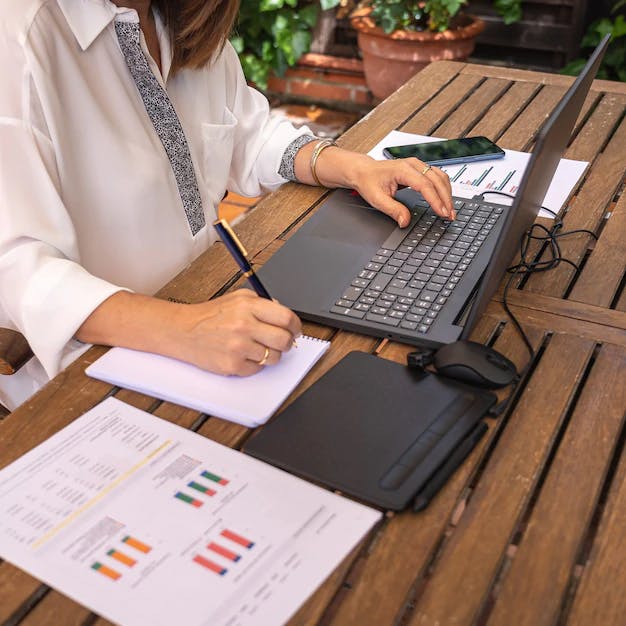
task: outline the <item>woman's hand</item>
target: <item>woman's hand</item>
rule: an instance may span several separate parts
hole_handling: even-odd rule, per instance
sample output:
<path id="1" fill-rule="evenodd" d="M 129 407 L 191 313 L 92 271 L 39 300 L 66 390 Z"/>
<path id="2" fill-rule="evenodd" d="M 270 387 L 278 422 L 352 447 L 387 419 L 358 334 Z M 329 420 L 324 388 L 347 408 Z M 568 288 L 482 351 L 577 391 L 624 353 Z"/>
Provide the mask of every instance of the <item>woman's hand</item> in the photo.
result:
<path id="1" fill-rule="evenodd" d="M 169 356 L 220 374 L 245 376 L 257 373 L 263 366 L 277 363 L 283 353 L 291 349 L 295 338 L 301 334 L 301 322 L 291 310 L 273 301 L 261 298 L 248 289 L 242 289 L 200 304 L 179 304 L 147 296 L 120 291 L 114 294 L 99 305 L 84 322 L 76 334 L 77 339 L 89 343 L 125 347 Z"/>
<path id="2" fill-rule="evenodd" d="M 407 227 L 410 221 L 410 213 L 406 206 L 394 199 L 394 194 L 401 188 L 406 186 L 421 193 L 436 214 L 443 218 L 452 220 L 456 218 L 451 195 L 451 184 L 448 176 L 437 167 L 430 166 L 415 158 L 379 161 L 366 157 L 353 172 L 353 188 L 369 203 L 394 219 L 400 227 Z"/>
<path id="3" fill-rule="evenodd" d="M 246 376 L 256 373 L 264 366 L 277 363 L 282 355 L 293 347 L 294 338 L 301 334 L 301 323 L 297 316 L 289 309 L 273 301 L 261 298 L 248 289 L 241 289 L 202 304 L 188 305 L 181 335 L 181 358 L 203 368 L 220 374 Z"/>
<path id="4" fill-rule="evenodd" d="M 402 227 L 408 226 L 410 219 L 410 212 L 403 204 L 394 199 L 394 195 L 401 187 L 409 187 L 422 194 L 435 213 L 443 218 L 453 220 L 456 216 L 452 202 L 450 181 L 447 175 L 437 167 L 432 167 L 415 158 L 400 159 L 377 161 L 366 155 L 348 151 L 335 146 L 324 149 L 320 154 L 316 163 L 316 173 L 321 183 L 329 187 L 345 187 L 354 189 L 370 204 L 391 217 Z M 300 181 L 310 184 L 315 184 L 310 171 L 310 159 L 317 142 L 311 142 L 299 150 L 295 159 L 295 167 L 296 175 Z"/>

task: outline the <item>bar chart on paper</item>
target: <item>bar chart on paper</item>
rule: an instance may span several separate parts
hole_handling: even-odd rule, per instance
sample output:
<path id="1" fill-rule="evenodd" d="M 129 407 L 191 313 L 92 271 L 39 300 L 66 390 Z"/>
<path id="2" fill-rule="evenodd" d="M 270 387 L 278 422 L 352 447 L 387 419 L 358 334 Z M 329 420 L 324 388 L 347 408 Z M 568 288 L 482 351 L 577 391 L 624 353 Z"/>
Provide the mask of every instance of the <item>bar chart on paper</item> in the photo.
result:
<path id="1" fill-rule="evenodd" d="M 464 164 L 461 166 L 450 166 L 442 168 L 449 176 L 452 183 L 469 187 L 477 188 L 477 192 L 485 190 L 501 191 L 506 193 L 513 194 L 517 192 L 523 169 L 515 168 L 498 168 L 494 165 L 478 167 L 474 167 L 470 164 Z M 454 174 L 454 169 L 459 170 Z"/>

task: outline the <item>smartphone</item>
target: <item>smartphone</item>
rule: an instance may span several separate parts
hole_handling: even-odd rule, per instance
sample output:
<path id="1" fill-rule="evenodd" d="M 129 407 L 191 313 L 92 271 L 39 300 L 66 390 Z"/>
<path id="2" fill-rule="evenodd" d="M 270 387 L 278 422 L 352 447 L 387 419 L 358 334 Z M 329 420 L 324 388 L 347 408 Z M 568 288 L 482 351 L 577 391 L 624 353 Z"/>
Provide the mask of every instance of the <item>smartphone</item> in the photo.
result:
<path id="1" fill-rule="evenodd" d="M 485 137 L 481 136 L 463 138 L 383 148 L 383 153 L 386 158 L 393 159 L 415 157 L 431 165 L 444 165 L 469 162 L 481 160 L 501 158 L 505 156 L 505 151 Z"/>

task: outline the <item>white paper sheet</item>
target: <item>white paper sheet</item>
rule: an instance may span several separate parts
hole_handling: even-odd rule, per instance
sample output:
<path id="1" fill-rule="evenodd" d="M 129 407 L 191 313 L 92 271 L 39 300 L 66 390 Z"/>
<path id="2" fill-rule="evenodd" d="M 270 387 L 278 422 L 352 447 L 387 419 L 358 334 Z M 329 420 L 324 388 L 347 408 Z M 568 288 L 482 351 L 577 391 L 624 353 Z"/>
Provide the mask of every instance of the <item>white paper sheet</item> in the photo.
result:
<path id="1" fill-rule="evenodd" d="M 441 167 L 451 179 L 454 196 L 470 197 L 490 189 L 495 189 L 515 195 L 530 157 L 528 153 L 505 149 L 505 158 Z M 543 205 L 557 214 L 569 198 L 574 188 L 588 166 L 588 162 L 561 159 L 560 163 L 545 197 Z M 392 131 L 367 154 L 378 160 L 385 159 L 382 151 L 384 147 L 429 142 L 442 139 L 397 131 Z M 511 204 L 507 199 L 493 195 L 486 198 L 501 204 Z M 540 211 L 540 217 L 554 217 L 546 211 Z"/>
<path id="2" fill-rule="evenodd" d="M 129 626 L 210 626 L 268 626 L 285 623 L 380 518 L 380 513 L 317 487 L 270 466 L 116 400 L 111 397 L 0 472 L 0 556 L 112 621 Z"/>

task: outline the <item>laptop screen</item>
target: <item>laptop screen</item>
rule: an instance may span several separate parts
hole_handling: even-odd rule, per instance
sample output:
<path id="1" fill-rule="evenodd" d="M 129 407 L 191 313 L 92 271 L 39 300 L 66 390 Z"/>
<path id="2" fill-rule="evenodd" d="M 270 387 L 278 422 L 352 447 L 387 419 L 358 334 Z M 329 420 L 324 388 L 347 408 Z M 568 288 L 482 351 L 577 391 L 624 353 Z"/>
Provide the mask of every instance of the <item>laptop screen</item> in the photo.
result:
<path id="1" fill-rule="evenodd" d="M 607 35 L 598 46 L 581 72 L 539 131 L 535 145 L 514 201 L 509 210 L 488 266 L 481 280 L 463 330 L 461 337 L 467 339 L 474 326 L 484 311 L 493 294 L 497 289 L 504 274 L 519 250 L 521 238 L 534 222 L 544 199 L 562 155 L 567 145 L 577 119 L 606 50 L 611 36 Z"/>

